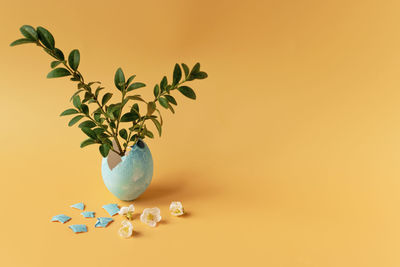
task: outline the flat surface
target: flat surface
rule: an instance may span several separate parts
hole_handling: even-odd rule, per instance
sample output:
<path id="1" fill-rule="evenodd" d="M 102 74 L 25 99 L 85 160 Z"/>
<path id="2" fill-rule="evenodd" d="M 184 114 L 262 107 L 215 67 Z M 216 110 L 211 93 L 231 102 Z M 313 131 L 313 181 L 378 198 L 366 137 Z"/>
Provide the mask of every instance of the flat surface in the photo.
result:
<path id="1" fill-rule="evenodd" d="M 0 261 L 2 266 L 235 266 L 296 266 L 381 267 L 400 266 L 400 178 L 400 5 L 398 1 L 77 1 L 25 1 L 3 2 L 0 11 L 1 36 L 0 57 L 1 122 L 0 183 Z M 95 219 L 84 218 L 68 206 L 81 201 L 100 218 L 108 216 L 101 206 L 108 203 L 129 204 L 117 201 L 105 188 L 100 175 L 101 158 L 96 147 L 78 148 L 84 136 L 78 129 L 67 127 L 68 119 L 57 116 L 70 105 L 68 100 L 75 88 L 67 79 L 45 80 L 51 59 L 35 46 L 8 47 L 9 43 L 19 37 L 18 28 L 23 24 L 41 25 L 49 28 L 56 38 L 56 45 L 68 51 L 78 47 L 81 52 L 81 70 L 89 80 L 101 80 L 109 88 L 113 88 L 113 75 L 118 66 L 148 83 L 149 88 L 140 91 L 150 97 L 152 85 L 167 74 L 171 77 L 174 62 L 186 62 L 191 65 L 200 60 L 210 79 L 193 83 L 199 98 L 194 102 L 179 95 L 176 115 L 165 114 L 164 136 L 148 142 L 154 158 L 155 171 L 152 184 L 141 198 L 134 202 L 139 213 L 146 207 L 160 207 L 164 222 L 154 229 L 141 224 L 137 216 L 133 222 L 135 238 L 120 240 L 117 231 L 122 218 L 114 216 L 115 221 L 107 228 L 94 228 Z M 182 201 L 189 215 L 177 219 L 167 214 L 170 201 Z M 73 218 L 65 225 L 49 222 L 55 214 L 66 214 Z M 67 227 L 72 224 L 88 224 L 88 233 L 75 234 Z"/>

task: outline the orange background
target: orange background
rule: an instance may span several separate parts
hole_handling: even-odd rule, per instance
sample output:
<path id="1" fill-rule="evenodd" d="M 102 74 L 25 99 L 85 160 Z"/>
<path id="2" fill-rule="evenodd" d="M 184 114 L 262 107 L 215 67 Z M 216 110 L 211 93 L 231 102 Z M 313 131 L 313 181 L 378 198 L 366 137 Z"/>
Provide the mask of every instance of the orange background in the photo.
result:
<path id="1" fill-rule="evenodd" d="M 325 266 L 400 266 L 400 193 L 400 36 L 400 3 L 395 1 L 162 1 L 30 1 L 4 1 L 0 11 L 1 36 L 0 59 L 1 120 L 0 239 L 0 260 L 2 266 L 166 266 Z M 54 34 L 57 46 L 66 52 L 79 47 L 81 54 L 80 69 L 87 80 L 100 80 L 112 91 L 114 71 L 121 66 L 127 75 L 134 73 L 150 86 L 140 91 L 147 96 L 151 96 L 152 86 L 166 74 L 171 77 L 174 62 L 201 63 L 210 78 L 192 83 L 198 95 L 196 102 L 177 95 L 178 105 L 175 116 L 165 112 L 164 136 L 160 139 L 147 140 L 154 157 L 155 171 L 152 183 L 143 196 L 134 202 L 139 213 L 146 207 L 159 206 L 165 221 L 153 230 L 134 219 L 135 238 L 123 241 L 117 234 L 121 218 L 117 217 L 107 229 L 93 229 L 94 220 L 84 219 L 68 205 L 81 201 L 100 216 L 106 216 L 101 205 L 118 201 L 105 189 L 100 172 L 100 156 L 97 147 L 78 148 L 85 136 L 76 128 L 67 128 L 68 119 L 59 117 L 60 112 L 69 107 L 68 99 L 75 89 L 68 79 L 46 80 L 51 58 L 32 44 L 11 48 L 8 43 L 20 37 L 18 29 L 22 24 L 43 25 Z M 168 204 L 175 200 L 182 201 L 189 214 L 181 219 L 168 215 Z M 85 222 L 89 225 L 89 233 L 75 235 L 66 226 Z M 65 225 L 50 222 L 51 216 L 64 212 L 74 218 Z"/>

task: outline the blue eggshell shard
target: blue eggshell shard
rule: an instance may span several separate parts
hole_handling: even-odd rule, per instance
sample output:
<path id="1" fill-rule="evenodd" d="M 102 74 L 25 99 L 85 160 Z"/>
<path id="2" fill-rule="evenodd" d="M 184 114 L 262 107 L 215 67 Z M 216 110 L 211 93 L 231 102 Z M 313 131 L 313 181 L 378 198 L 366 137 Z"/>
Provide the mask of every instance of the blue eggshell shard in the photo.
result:
<path id="1" fill-rule="evenodd" d="M 87 232 L 87 227 L 86 225 L 82 225 L 76 224 L 78 225 L 70 225 L 69 228 L 73 230 L 72 231 L 75 233 L 78 233 Z"/>
<path id="2" fill-rule="evenodd" d="M 111 216 L 118 214 L 118 213 L 120 209 L 119 209 L 117 204 L 106 204 L 108 205 L 103 205 L 102 208 L 104 208 L 109 214 Z"/>
<path id="3" fill-rule="evenodd" d="M 111 150 L 108 157 L 102 159 L 102 172 L 103 180 L 108 190 L 121 200 L 128 201 L 134 200 L 144 192 L 151 182 L 153 173 L 153 161 L 152 156 L 148 147 L 143 141 L 139 140 L 125 156 L 121 157 Z"/>
<path id="4" fill-rule="evenodd" d="M 59 222 L 64 223 L 70 220 L 72 218 L 68 216 L 63 214 L 61 214 L 59 215 L 53 216 L 51 220 L 53 222 Z"/>
<path id="5" fill-rule="evenodd" d="M 81 210 L 84 210 L 85 206 L 84 203 L 76 203 L 78 204 L 74 204 L 70 206 L 70 207 Z"/>
<path id="6" fill-rule="evenodd" d="M 86 218 L 94 218 L 95 216 L 95 212 L 89 211 L 85 211 L 80 214 L 82 215 Z"/>
<path id="7" fill-rule="evenodd" d="M 110 223 L 114 221 L 112 218 L 104 217 L 98 217 L 96 222 L 95 227 L 103 227 L 103 228 L 107 227 Z"/>

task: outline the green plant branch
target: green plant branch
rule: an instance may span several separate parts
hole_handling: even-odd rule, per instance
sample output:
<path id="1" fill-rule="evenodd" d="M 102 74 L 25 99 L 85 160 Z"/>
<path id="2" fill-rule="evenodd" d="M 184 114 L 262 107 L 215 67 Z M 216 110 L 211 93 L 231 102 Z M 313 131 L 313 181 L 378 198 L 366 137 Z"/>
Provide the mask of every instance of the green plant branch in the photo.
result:
<path id="1" fill-rule="evenodd" d="M 119 142 L 119 140 L 116 133 L 114 131 L 113 127 L 111 126 L 111 122 L 107 116 L 106 112 L 104 111 L 103 107 L 98 100 L 97 98 L 95 101 L 99 106 L 102 113 L 105 117 L 105 119 L 107 122 L 112 132 L 113 139 L 115 140 L 115 144 L 116 143 L 119 150 L 119 152 L 118 152 L 113 149 L 112 150 L 118 154 L 122 156 L 126 153 L 123 151 Z"/>
<path id="2" fill-rule="evenodd" d="M 125 154 L 121 146 L 117 135 L 118 131 L 114 132 L 114 130 L 112 126 L 111 128 L 110 122 L 104 111 L 103 107 L 95 96 L 94 95 L 95 102 L 99 107 L 100 108 L 103 115 L 104 115 L 110 129 L 111 129 L 111 133 L 107 130 L 106 130 L 114 139 L 117 145 L 119 151 L 114 150 L 113 146 L 112 148 L 111 146 L 111 150 L 122 156 Z M 72 73 L 70 74 L 74 75 L 78 74 L 79 80 L 83 85 L 83 89 L 87 92 L 92 93 L 86 88 L 90 88 L 90 86 L 89 85 L 85 83 L 84 78 L 80 71 L 76 70 L 76 71 L 71 68 L 66 64 L 66 60 L 62 61 L 59 61 Z M 86 116 L 101 127 L 94 119 L 87 115 Z M 44 49 L 47 49 L 41 44 L 38 40 L 38 46 L 40 46 Z M 56 57 L 53 52 L 53 57 L 57 58 Z"/>
<path id="3" fill-rule="evenodd" d="M 99 91 L 105 88 L 99 86 L 93 94 L 91 85 L 98 82 L 92 82 L 86 83 L 82 74 L 78 69 L 80 61 L 80 54 L 78 49 L 72 50 L 66 59 L 61 49 L 56 48 L 54 38 L 48 30 L 40 26 L 35 29 L 29 25 L 23 25 L 20 30 L 24 38 L 11 42 L 10 46 L 32 43 L 42 48 L 56 60 L 51 63 L 52 70 L 46 77 L 51 78 L 63 77 L 72 75 L 71 80 L 78 82 L 78 89 L 74 94 L 72 99 L 75 108 L 65 110 L 60 116 L 77 115 L 71 119 L 68 125 L 72 126 L 83 118 L 90 119 L 81 123 L 79 127 L 89 138 L 81 143 L 81 148 L 94 143 L 100 144 L 99 148 L 101 155 L 105 158 L 111 150 L 123 157 L 129 144 L 133 141 L 133 146 L 140 139 L 147 137 L 153 138 L 154 134 L 147 128 L 146 121 L 152 120 L 160 136 L 163 123 L 161 113 L 156 104 L 158 104 L 174 113 L 174 109 L 171 104 L 178 105 L 175 99 L 170 93 L 176 89 L 185 96 L 191 99 L 196 99 L 196 95 L 192 88 L 182 85 L 188 81 L 207 78 L 208 74 L 200 70 L 200 64 L 196 63 L 190 71 L 186 64 L 176 64 L 173 73 L 173 82 L 169 85 L 165 75 L 161 82 L 154 87 L 154 100 L 150 102 L 142 99 L 140 95 L 126 96 L 128 92 L 147 86 L 142 82 L 132 82 L 137 75 L 132 75 L 126 82 L 122 69 L 118 69 L 114 78 L 116 86 L 122 94 L 121 103 L 105 105 L 112 98 L 112 93 L 105 93 L 101 102 L 99 100 Z M 127 113 L 123 114 L 123 110 L 128 101 L 144 102 L 148 108 L 146 114 L 141 116 L 139 112 L 139 107 L 136 102 Z M 120 122 L 132 122 L 132 127 L 120 130 Z M 90 103 L 95 103 L 99 107 L 91 115 L 89 108 Z M 112 142 L 109 138 L 113 138 L 118 149 L 114 149 Z M 85 92 L 83 102 L 79 96 L 80 92 Z M 124 140 L 122 148 L 118 135 Z M 159 116 L 152 115 L 156 110 Z M 182 80 L 182 68 L 184 73 Z M 62 68 L 56 67 L 61 64 Z"/>
<path id="4" fill-rule="evenodd" d="M 156 103 L 159 101 L 160 97 L 166 95 L 167 93 L 167 91 L 163 91 L 156 97 L 155 98 L 153 102 Z M 145 116 L 144 115 L 143 120 L 139 128 L 138 133 L 140 134 L 143 128 L 144 124 L 145 121 L 149 119 L 149 117 Z M 181 85 L 185 83 L 187 81 L 186 77 L 185 79 L 177 84 L 168 91 L 172 91 L 176 89 Z M 137 141 L 137 138 L 134 142 L 134 145 Z M 130 134 L 132 132 L 131 130 Z"/>

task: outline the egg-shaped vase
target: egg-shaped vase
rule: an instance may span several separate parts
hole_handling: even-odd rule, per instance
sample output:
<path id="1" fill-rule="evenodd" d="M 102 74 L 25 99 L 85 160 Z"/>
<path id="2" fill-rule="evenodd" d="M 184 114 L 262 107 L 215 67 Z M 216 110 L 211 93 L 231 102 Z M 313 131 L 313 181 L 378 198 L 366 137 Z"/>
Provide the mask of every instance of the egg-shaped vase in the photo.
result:
<path id="1" fill-rule="evenodd" d="M 109 155 L 102 159 L 102 174 L 103 180 L 108 190 L 119 199 L 125 201 L 131 201 L 139 197 L 147 188 L 152 180 L 153 170 L 153 161 L 151 153 L 147 145 L 140 139 L 135 145 L 131 147 L 131 150 L 121 157 L 117 153 L 110 151 Z"/>

